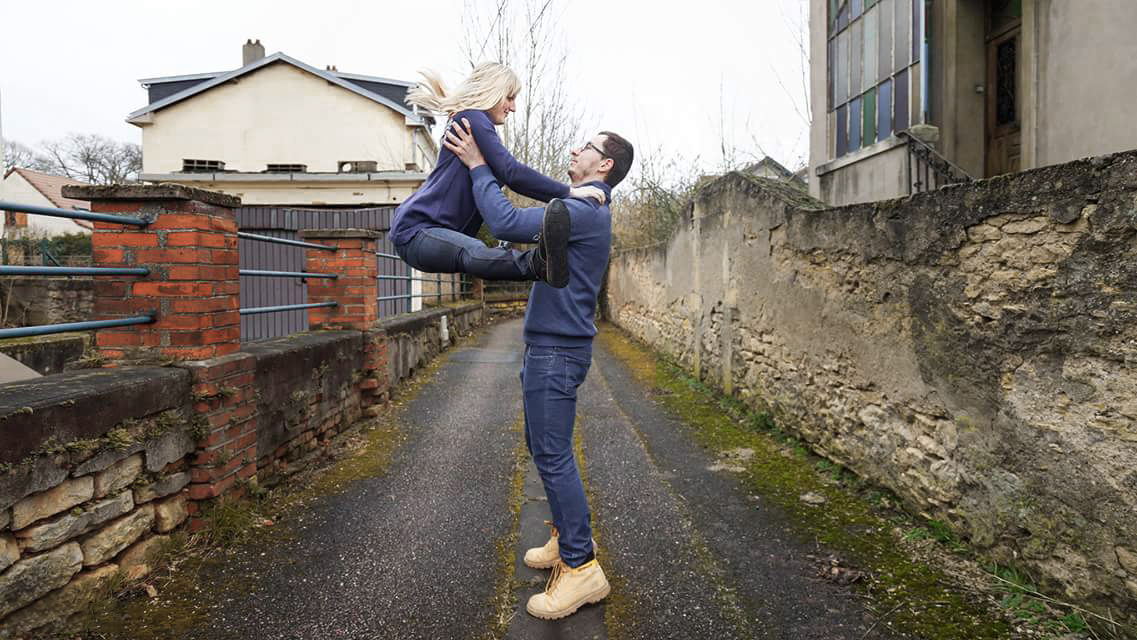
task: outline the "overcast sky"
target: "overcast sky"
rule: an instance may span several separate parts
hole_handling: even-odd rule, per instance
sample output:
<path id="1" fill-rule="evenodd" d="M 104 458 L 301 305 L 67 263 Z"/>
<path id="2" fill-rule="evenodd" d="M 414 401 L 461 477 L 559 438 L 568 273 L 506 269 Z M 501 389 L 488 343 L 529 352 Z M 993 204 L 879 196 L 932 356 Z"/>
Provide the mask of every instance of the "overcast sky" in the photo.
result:
<path id="1" fill-rule="evenodd" d="M 467 3 L 463 0 L 405 1 L 324 0 L 320 2 L 225 0 L 181 0 L 169 3 L 137 0 L 0 0 L 0 114 L 5 138 L 32 145 L 73 132 L 102 134 L 121 141 L 141 142 L 140 130 L 124 121 L 126 114 L 146 105 L 146 93 L 136 81 L 141 78 L 231 70 L 241 65 L 241 45 L 249 38 L 260 39 L 269 54 L 280 51 L 320 69 L 334 63 L 340 71 L 412 80 L 420 67 L 437 68 L 453 85 L 466 67 L 459 45 Z M 701 0 L 687 4 L 633 0 L 558 0 L 557 21 L 569 46 L 568 87 L 597 125 L 627 135 L 640 150 L 658 148 L 666 155 L 697 163 L 702 171 L 722 166 L 722 130 L 742 160 L 769 154 L 793 169 L 805 162 L 808 142 L 801 56 L 796 38 L 803 37 L 803 0 Z M 471 0 L 479 11 L 494 14 L 498 0 Z"/>

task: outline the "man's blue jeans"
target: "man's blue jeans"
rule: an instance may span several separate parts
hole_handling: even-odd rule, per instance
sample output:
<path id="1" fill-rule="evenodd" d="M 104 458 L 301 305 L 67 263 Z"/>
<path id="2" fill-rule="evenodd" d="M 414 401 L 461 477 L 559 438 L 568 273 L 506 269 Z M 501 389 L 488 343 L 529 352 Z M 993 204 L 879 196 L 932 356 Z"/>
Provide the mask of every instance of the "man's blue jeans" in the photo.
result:
<path id="1" fill-rule="evenodd" d="M 526 443 L 544 485 L 554 523 L 559 532 L 559 547 L 562 560 L 572 568 L 581 565 L 592 550 L 591 539 L 590 514 L 573 451 L 573 435 L 577 390 L 584 380 L 591 364 L 591 347 L 570 348 L 527 345 L 521 372 L 524 406 Z"/>
<path id="2" fill-rule="evenodd" d="M 524 252 L 510 249 L 489 248 L 480 240 L 446 228 L 435 227 L 421 229 L 407 244 L 395 247 L 397 254 L 411 266 L 421 271 L 433 273 L 466 273 L 486 280 L 535 280 L 535 274 L 532 264 L 532 250 Z"/>

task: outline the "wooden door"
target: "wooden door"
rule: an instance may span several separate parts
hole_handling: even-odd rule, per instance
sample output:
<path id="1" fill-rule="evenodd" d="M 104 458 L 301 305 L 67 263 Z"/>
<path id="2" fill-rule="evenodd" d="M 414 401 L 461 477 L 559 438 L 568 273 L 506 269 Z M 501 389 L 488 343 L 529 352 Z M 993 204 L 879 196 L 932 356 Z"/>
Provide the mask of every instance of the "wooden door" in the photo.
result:
<path id="1" fill-rule="evenodd" d="M 992 19 L 988 22 L 987 61 L 986 148 L 986 177 L 1019 171 L 1021 165 L 1020 70 L 1021 44 L 1021 25 L 1019 19 L 1009 23 Z M 1006 4 L 995 1 L 995 5 Z"/>

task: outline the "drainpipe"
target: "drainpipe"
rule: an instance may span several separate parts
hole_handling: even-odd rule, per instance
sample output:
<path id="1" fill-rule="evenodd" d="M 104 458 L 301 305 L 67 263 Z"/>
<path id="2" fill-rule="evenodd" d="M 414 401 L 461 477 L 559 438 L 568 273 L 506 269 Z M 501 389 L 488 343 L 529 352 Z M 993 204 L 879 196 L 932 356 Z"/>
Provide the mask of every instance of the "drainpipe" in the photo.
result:
<path id="1" fill-rule="evenodd" d="M 927 40 L 927 26 L 928 14 L 932 4 L 932 0 L 916 0 L 922 4 L 919 26 L 919 41 L 921 49 L 921 123 L 929 124 L 928 109 L 929 102 L 928 85 L 930 65 L 929 48 Z"/>

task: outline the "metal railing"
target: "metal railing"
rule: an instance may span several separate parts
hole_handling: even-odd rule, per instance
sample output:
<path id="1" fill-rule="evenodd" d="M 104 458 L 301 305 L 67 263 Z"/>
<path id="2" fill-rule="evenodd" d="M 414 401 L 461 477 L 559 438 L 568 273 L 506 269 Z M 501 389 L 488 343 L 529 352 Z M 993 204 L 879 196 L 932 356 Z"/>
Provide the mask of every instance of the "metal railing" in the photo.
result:
<path id="1" fill-rule="evenodd" d="M 909 194 L 938 189 L 946 185 L 973 181 L 974 178 L 965 171 L 942 156 L 933 148 L 907 131 L 901 131 L 896 134 L 906 140 L 908 155 L 908 172 Z"/>
<path id="2" fill-rule="evenodd" d="M 78 322 L 0 329 L 0 339 L 26 337 L 76 331 L 153 323 L 156 319 L 156 311 L 144 315 L 108 320 Z M 0 276 L 64 276 L 147 275 L 151 272 L 147 267 L 115 268 L 1 265 Z M 95 213 L 0 201 L 0 211 L 17 212 L 54 217 L 94 221 L 143 227 L 149 225 L 148 221 L 136 217 Z"/>
<path id="3" fill-rule="evenodd" d="M 440 305 L 444 297 L 449 296 L 461 297 L 473 292 L 468 277 L 462 273 L 456 291 L 452 280 L 444 280 L 441 273 L 436 274 L 432 277 L 414 276 L 410 265 L 406 265 L 407 275 L 395 275 L 381 274 L 377 275 L 377 281 L 383 281 L 406 282 L 408 291 L 404 294 L 384 295 L 377 296 L 377 301 L 381 302 L 397 300 L 407 300 L 409 311 L 411 301 L 415 299 L 425 299 L 434 298 Z M 435 293 L 414 293 L 410 284 L 416 282 L 435 282 Z M 398 255 L 378 251 L 374 254 L 379 258 L 392 260 L 405 264 Z M 449 292 L 443 292 L 443 283 L 448 284 Z"/>
<path id="4" fill-rule="evenodd" d="M 307 303 L 246 308 L 239 309 L 239 315 L 245 316 L 324 307 L 336 307 L 338 303 L 333 301 L 318 303 Z M 338 279 L 338 274 L 279 271 L 247 269 L 239 269 L 238 276 L 263 277 L 286 277 L 306 279 L 311 278 Z M 330 246 L 244 232 L 238 232 L 237 237 L 260 242 L 301 247 L 335 252 L 337 248 Z"/>

